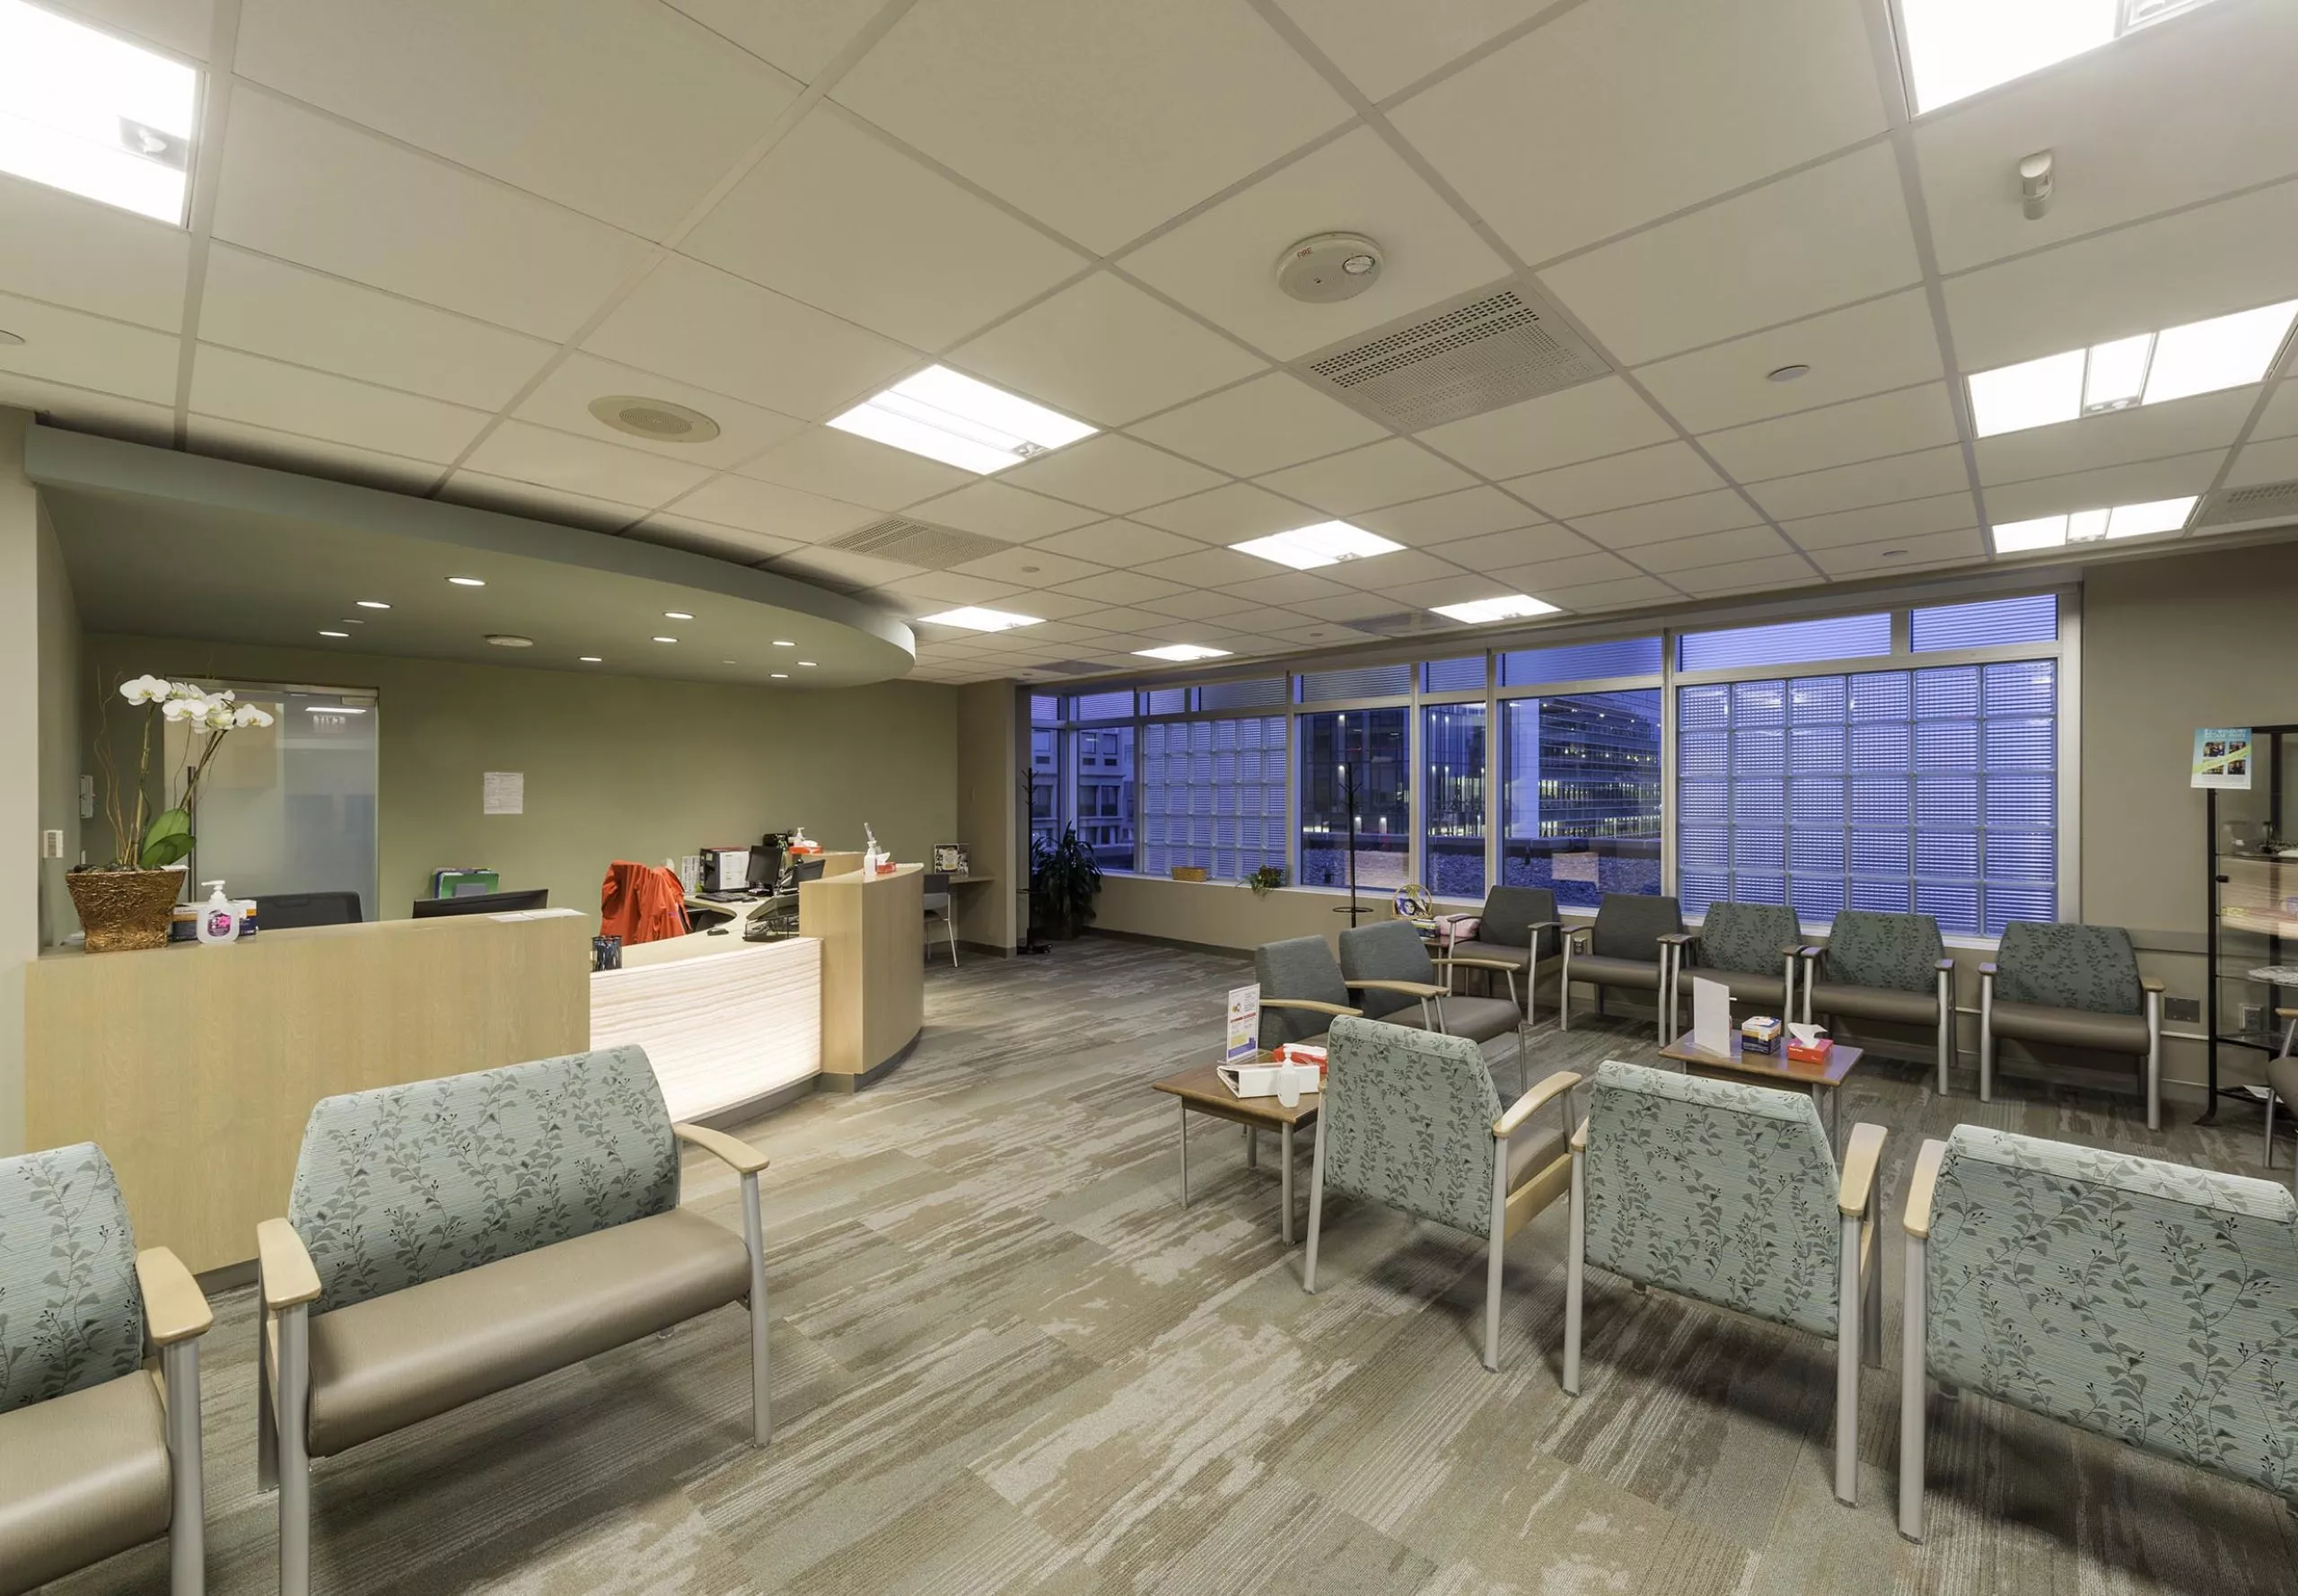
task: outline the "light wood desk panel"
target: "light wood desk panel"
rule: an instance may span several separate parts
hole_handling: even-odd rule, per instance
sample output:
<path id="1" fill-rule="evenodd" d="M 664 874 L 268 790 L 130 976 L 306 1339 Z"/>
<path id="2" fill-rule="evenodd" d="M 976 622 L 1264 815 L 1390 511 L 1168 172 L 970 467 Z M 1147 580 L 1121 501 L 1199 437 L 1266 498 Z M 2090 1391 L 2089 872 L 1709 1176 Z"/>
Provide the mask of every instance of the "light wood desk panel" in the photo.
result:
<path id="1" fill-rule="evenodd" d="M 855 1091 L 886 1071 L 917 1039 L 923 1024 L 923 866 L 908 863 L 882 876 L 868 877 L 857 871 L 801 884 L 800 934 L 821 942 L 821 1078 L 824 1087 Z"/>
<path id="2" fill-rule="evenodd" d="M 320 1097 L 583 1051 L 590 1039 L 589 927 L 582 914 L 533 918 L 475 916 L 269 931 L 224 950 L 181 943 L 160 950 L 89 955 L 72 949 L 48 952 L 26 970 L 26 1119 L 31 1147 L 99 1142 L 118 1171 L 140 1246 L 171 1246 L 196 1273 L 251 1259 L 257 1223 L 284 1213 L 306 1117 Z"/>

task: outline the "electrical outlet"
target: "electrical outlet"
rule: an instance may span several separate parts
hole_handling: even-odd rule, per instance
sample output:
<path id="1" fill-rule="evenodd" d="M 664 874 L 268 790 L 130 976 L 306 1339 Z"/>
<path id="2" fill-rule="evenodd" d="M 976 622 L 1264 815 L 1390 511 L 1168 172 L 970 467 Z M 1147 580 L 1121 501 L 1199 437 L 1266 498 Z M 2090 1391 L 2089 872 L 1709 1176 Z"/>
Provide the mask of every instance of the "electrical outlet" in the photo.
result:
<path id="1" fill-rule="evenodd" d="M 2201 1019 L 2201 1004 L 2199 998 L 2166 997 L 2164 1004 L 2164 1019 L 2170 1022 L 2198 1022 Z"/>
<path id="2" fill-rule="evenodd" d="M 41 831 L 41 849 L 40 855 L 42 859 L 61 859 L 64 855 L 64 834 L 60 829 L 46 829 Z"/>

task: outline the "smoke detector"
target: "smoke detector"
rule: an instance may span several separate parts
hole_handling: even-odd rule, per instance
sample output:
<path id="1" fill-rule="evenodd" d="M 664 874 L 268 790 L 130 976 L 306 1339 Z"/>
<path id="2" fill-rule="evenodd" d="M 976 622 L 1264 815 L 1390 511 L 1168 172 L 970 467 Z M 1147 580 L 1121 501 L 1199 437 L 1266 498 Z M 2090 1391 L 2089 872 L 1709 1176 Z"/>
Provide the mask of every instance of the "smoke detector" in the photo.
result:
<path id="1" fill-rule="evenodd" d="M 1348 301 L 1367 290 L 1378 280 L 1384 264 L 1383 251 L 1374 241 L 1355 233 L 1332 232 L 1305 238 L 1286 250 L 1276 264 L 1276 281 L 1281 289 L 1291 297 L 1308 303 L 1323 304 Z"/>
<path id="2" fill-rule="evenodd" d="M 610 395 L 593 399 L 587 408 L 592 416 L 610 428 L 653 442 L 690 444 L 707 443 L 720 436 L 720 425 L 707 415 L 671 401 L 642 396 Z"/>

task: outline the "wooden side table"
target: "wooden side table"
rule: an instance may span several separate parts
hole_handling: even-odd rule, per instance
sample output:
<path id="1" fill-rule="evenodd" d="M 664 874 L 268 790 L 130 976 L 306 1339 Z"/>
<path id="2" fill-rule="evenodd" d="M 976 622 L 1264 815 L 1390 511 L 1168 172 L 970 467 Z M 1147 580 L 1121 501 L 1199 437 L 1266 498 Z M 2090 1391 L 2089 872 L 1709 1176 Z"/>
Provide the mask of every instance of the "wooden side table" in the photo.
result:
<path id="1" fill-rule="evenodd" d="M 1192 1112 L 1241 1125 L 1248 1131 L 1248 1163 L 1257 1163 L 1258 1133 L 1264 1128 L 1277 1131 L 1280 1139 L 1281 1234 L 1284 1244 L 1290 1248 L 1294 1239 L 1294 1167 L 1296 1130 L 1315 1125 L 1320 1094 L 1303 1093 L 1297 1106 L 1287 1109 L 1276 1096 L 1239 1099 L 1219 1077 L 1217 1065 L 1207 1064 L 1153 1083 L 1153 1089 L 1176 1097 L 1179 1108 L 1181 1191 L 1184 1207 L 1189 1204 L 1188 1123 Z M 1267 1062 L 1265 1052 L 1258 1060 Z"/>
<path id="2" fill-rule="evenodd" d="M 1733 1030 L 1728 1057 L 1711 1054 L 1695 1046 L 1692 1032 L 1687 1032 L 1659 1052 L 1661 1057 L 1684 1065 L 1687 1072 L 1785 1088 L 1807 1086 L 1814 1101 L 1824 1106 L 1831 1146 L 1840 1149 L 1839 1123 L 1840 1085 L 1864 1057 L 1861 1048 L 1837 1041 L 1824 1064 L 1791 1061 L 1785 1053 L 1785 1038 L 1778 1054 L 1744 1053 L 1740 1032 Z"/>

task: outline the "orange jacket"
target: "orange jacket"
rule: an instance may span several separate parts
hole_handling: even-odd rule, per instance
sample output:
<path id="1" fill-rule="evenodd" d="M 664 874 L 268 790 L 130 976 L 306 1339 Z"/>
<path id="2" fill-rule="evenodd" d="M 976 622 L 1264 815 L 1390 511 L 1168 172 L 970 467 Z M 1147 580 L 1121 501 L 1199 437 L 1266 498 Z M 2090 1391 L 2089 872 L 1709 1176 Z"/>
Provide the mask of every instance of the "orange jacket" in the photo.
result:
<path id="1" fill-rule="evenodd" d="M 614 861 L 602 882 L 601 934 L 619 936 L 628 945 L 687 934 L 689 929 L 683 905 L 684 893 L 678 877 L 671 870 L 627 861 Z"/>

